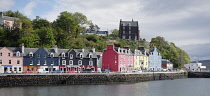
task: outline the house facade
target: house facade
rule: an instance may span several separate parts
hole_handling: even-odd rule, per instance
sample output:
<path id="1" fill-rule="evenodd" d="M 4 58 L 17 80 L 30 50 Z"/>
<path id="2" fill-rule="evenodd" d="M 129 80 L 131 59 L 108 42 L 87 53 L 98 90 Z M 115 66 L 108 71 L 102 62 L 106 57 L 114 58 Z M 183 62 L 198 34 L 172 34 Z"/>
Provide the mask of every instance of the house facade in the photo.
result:
<path id="1" fill-rule="evenodd" d="M 135 40 L 133 41 L 138 40 L 140 40 L 140 33 L 138 23 L 138 21 L 132 21 L 134 20 L 130 21 L 124 21 L 120 20 L 119 29 L 119 36 L 121 39 L 130 40 Z"/>
<path id="2" fill-rule="evenodd" d="M 206 69 L 206 66 L 202 66 L 202 63 L 196 62 L 197 63 L 184 64 L 184 66 L 188 71 L 197 72 L 201 72 L 201 71 Z"/>
<path id="3" fill-rule="evenodd" d="M 15 27 L 21 28 L 22 27 L 22 23 L 15 22 L 21 19 L 13 17 L 5 16 L 4 16 L 3 12 L 0 12 L 0 28 L 3 27 L 1 28 L 12 29 L 10 30 L 17 28 Z"/>
<path id="4" fill-rule="evenodd" d="M 59 62 L 59 58 L 58 57 L 54 57 L 56 56 L 52 53 L 48 52 L 48 49 L 40 48 L 25 48 L 24 51 L 24 61 L 23 63 L 24 67 L 24 71 L 34 71 L 32 72 L 36 73 L 38 69 L 43 69 L 50 72 L 58 69 Z"/>
<path id="5" fill-rule="evenodd" d="M 158 52 L 156 47 L 153 48 L 155 49 L 150 50 L 149 53 L 149 70 L 154 71 L 160 71 L 163 69 L 161 68 L 162 62 L 162 57 L 160 53 Z"/>
<path id="6" fill-rule="evenodd" d="M 61 64 L 60 62 L 59 69 L 62 70 L 64 72 L 70 71 L 75 70 L 73 71 L 81 72 L 87 69 L 90 69 L 94 71 L 97 71 L 97 65 L 98 61 L 97 56 L 95 50 L 95 48 L 93 48 L 89 50 L 85 49 L 71 49 L 65 53 L 62 53 L 61 52 L 60 60 Z M 65 54 L 65 57 L 64 55 Z"/>
<path id="7" fill-rule="evenodd" d="M 4 67 L 3 70 L 4 68 L 3 72 L 6 73 L 22 73 L 23 69 L 23 57 L 21 57 L 20 52 L 17 51 L 16 53 L 15 50 L 17 48 L 10 48 L 4 47 L 0 47 L 0 66 L 3 66 Z"/>
<path id="8" fill-rule="evenodd" d="M 114 45 L 107 45 L 107 48 L 103 54 L 102 59 L 102 69 L 108 69 L 113 72 L 131 72 L 133 70 L 134 66 L 133 61 L 134 61 L 134 57 L 130 49 L 124 48 L 114 48 Z"/>
<path id="9" fill-rule="evenodd" d="M 164 59 L 162 59 L 162 68 L 165 69 L 169 70 L 173 70 L 173 63 L 170 62 L 170 60 Z"/>

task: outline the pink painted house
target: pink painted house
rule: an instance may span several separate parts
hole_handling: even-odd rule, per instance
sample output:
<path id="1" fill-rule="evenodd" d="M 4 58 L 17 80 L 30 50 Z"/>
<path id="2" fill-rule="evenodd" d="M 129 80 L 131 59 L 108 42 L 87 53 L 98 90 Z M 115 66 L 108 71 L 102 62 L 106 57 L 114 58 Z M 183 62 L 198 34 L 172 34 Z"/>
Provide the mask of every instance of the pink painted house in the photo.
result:
<path id="1" fill-rule="evenodd" d="M 0 47 L 0 66 L 3 66 L 4 68 L 4 73 L 22 73 L 23 69 L 23 58 L 18 50 L 16 53 L 15 50 L 17 48 L 10 48 L 4 47 Z"/>
<path id="2" fill-rule="evenodd" d="M 128 48 L 114 48 L 114 45 L 107 45 L 107 50 L 105 50 L 104 54 L 103 52 L 102 61 L 102 69 L 108 69 L 112 72 L 130 72 L 133 70 L 134 64 L 133 66 L 134 62 L 133 64 L 134 60 L 134 57 L 130 49 Z"/>

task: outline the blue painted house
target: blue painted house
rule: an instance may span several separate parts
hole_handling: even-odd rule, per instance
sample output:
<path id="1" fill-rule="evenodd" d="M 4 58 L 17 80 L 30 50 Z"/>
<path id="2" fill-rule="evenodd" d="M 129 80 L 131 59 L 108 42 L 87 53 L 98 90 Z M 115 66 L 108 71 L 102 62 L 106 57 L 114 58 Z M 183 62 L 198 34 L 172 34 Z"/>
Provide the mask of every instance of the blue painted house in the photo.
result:
<path id="1" fill-rule="evenodd" d="M 24 59 L 23 61 L 24 71 L 34 71 L 36 73 L 38 69 L 43 69 L 50 72 L 50 71 L 57 70 L 58 68 L 59 62 L 59 58 L 57 57 L 55 57 L 54 53 L 49 52 L 49 50 L 48 49 L 40 48 L 24 48 Z"/>
<path id="2" fill-rule="evenodd" d="M 152 72 L 153 70 L 156 71 L 160 71 L 163 69 L 161 68 L 162 62 L 162 57 L 160 53 L 158 52 L 156 47 L 153 48 L 155 49 L 150 50 L 149 53 L 149 68 Z"/>

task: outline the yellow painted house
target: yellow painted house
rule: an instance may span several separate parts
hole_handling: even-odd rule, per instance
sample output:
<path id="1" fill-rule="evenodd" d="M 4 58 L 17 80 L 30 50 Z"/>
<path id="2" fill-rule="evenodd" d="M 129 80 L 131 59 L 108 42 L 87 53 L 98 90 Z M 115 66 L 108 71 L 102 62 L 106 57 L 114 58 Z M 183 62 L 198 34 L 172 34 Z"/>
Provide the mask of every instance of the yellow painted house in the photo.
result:
<path id="1" fill-rule="evenodd" d="M 140 50 L 133 49 L 132 51 L 134 56 L 134 70 L 147 70 L 148 68 L 148 56 L 146 55 L 146 51 L 143 51 L 143 52 Z"/>

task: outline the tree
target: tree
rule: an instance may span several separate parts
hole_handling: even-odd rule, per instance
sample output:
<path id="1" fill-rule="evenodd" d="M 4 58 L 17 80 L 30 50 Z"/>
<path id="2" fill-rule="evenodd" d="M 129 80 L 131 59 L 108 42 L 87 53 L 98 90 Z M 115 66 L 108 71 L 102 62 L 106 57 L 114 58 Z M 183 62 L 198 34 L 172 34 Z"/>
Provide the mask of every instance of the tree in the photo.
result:
<path id="1" fill-rule="evenodd" d="M 119 34 L 119 30 L 118 29 L 114 29 L 112 32 L 112 34 L 110 36 L 114 38 L 119 37 L 118 34 Z"/>
<path id="2" fill-rule="evenodd" d="M 41 29 L 43 27 L 48 27 L 49 29 L 50 25 L 50 22 L 48 20 L 40 18 L 38 15 L 35 20 L 34 18 L 33 22 L 32 20 L 33 28 L 34 30 L 39 29 Z"/>
<path id="3" fill-rule="evenodd" d="M 38 35 L 40 39 L 39 40 L 39 46 L 45 48 L 49 48 L 53 46 L 56 42 L 53 34 L 53 29 L 52 28 L 48 28 L 42 27 L 41 29 L 37 29 L 36 32 Z"/>

